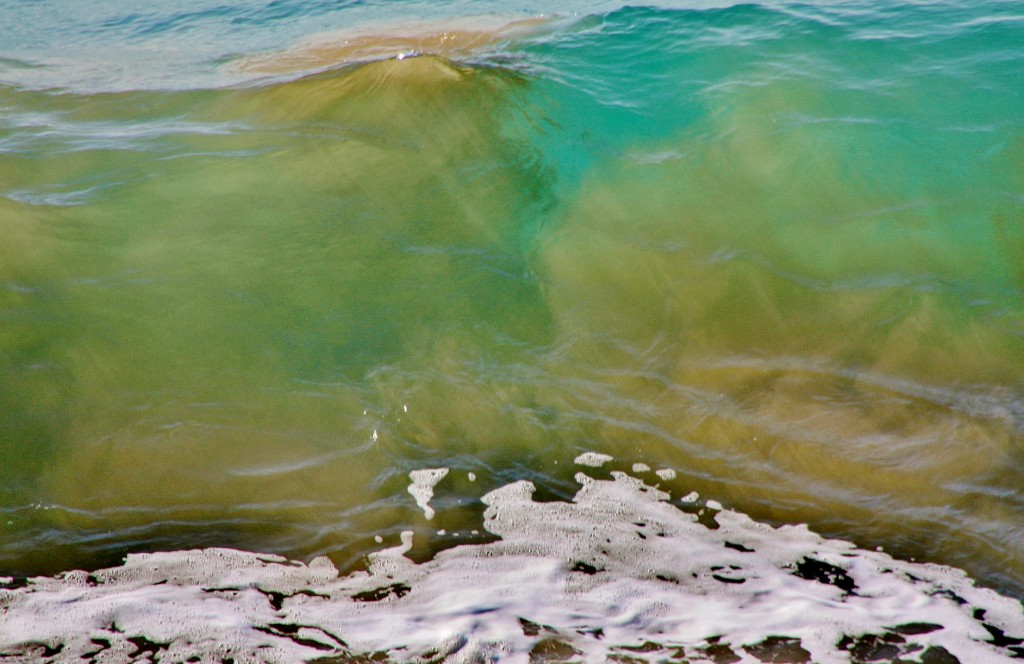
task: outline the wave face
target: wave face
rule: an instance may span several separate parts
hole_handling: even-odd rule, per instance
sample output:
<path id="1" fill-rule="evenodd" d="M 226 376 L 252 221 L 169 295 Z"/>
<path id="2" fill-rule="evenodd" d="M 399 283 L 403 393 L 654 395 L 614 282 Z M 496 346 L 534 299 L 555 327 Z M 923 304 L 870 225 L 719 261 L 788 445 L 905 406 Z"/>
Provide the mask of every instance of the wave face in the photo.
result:
<path id="1" fill-rule="evenodd" d="M 458 544 L 492 542 L 477 506 L 484 494 L 514 482 L 532 481 L 540 500 L 570 499 L 577 491 L 574 460 L 584 451 L 614 457 L 613 471 L 647 465 L 667 471 L 660 490 L 706 495 L 768 524 L 797 524 L 900 557 L 956 566 L 1004 595 L 1024 596 L 1024 167 L 1024 20 L 1017 2 L 857 3 L 672 3 L 649 7 L 367 2 L 151 3 L 144 12 L 119 1 L 88 10 L 43 2 L 0 7 L 0 24 L 21 26 L 0 45 L 0 574 L 16 577 L 115 566 L 129 553 L 225 546 L 307 560 L 326 555 L 344 574 L 362 568 L 380 539 L 416 532 L 410 557 L 420 563 Z M 445 479 L 426 473 L 410 495 L 409 472 L 451 468 Z"/>

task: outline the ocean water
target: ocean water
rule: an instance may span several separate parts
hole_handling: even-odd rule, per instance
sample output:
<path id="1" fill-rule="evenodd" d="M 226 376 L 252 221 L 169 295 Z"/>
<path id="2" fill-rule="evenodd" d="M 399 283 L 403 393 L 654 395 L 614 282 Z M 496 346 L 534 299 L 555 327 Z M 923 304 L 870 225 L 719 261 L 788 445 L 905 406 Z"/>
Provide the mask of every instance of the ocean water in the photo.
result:
<path id="1" fill-rule="evenodd" d="M 342 572 L 365 568 L 366 555 L 412 530 L 411 558 L 422 561 L 456 545 L 496 539 L 483 525 L 483 495 L 523 479 L 535 484 L 537 500 L 569 499 L 577 490 L 575 458 L 588 451 L 613 457 L 595 473 L 632 469 L 677 497 L 692 491 L 768 524 L 797 524 L 902 558 L 953 565 L 1006 596 L 1024 597 L 1024 4 L 1019 1 L 659 3 L 334 2 L 41 2 L 0 3 L 0 575 L 17 577 L 115 565 L 130 553 L 227 546 L 307 561 L 326 555 Z M 409 492 L 410 472 L 448 468 L 429 493 Z"/>

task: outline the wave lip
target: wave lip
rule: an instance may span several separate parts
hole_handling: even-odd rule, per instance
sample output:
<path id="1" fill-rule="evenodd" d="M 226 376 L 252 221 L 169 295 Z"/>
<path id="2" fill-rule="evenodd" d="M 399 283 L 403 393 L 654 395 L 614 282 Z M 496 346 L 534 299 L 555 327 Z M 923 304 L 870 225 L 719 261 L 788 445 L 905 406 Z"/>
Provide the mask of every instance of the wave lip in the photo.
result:
<path id="1" fill-rule="evenodd" d="M 421 55 L 431 55 L 449 58 L 464 57 L 502 42 L 523 37 L 536 31 L 551 20 L 543 17 L 523 19 L 495 16 L 478 16 L 474 17 L 450 18 L 442 21 L 390 22 L 360 26 L 359 28 L 313 36 L 285 51 L 245 56 L 231 63 L 228 70 L 252 74 L 284 74 L 298 72 L 311 72 L 393 58 L 400 60 Z"/>
<path id="2" fill-rule="evenodd" d="M 1019 602 L 978 587 L 960 569 L 899 561 L 882 552 L 858 549 L 848 542 L 824 539 L 801 525 L 773 528 L 706 500 L 695 515 L 692 495 L 680 500 L 627 474 L 613 471 L 610 481 L 576 475 L 582 486 L 572 502 L 535 502 L 531 482 L 516 482 L 485 495 L 485 526 L 499 541 L 450 549 L 419 565 L 404 556 L 412 548 L 412 532 L 402 533 L 402 544 L 370 555 L 369 570 L 342 577 L 326 557 L 303 564 L 279 556 L 220 549 L 130 555 L 121 567 L 29 579 L 0 589 L 0 645 L 4 660 L 80 661 L 82 656 L 134 662 L 157 656 L 169 661 L 323 661 L 592 661 L 623 660 L 852 662 L 888 660 L 990 662 L 1020 657 L 1024 620 Z"/>

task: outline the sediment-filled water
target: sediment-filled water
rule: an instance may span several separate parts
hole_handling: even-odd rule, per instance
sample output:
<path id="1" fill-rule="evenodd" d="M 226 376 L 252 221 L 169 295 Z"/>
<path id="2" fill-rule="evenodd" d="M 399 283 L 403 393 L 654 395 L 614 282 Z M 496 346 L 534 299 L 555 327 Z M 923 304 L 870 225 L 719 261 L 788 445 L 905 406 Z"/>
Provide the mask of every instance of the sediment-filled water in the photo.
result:
<path id="1" fill-rule="evenodd" d="M 574 495 L 575 457 L 586 451 L 614 457 L 602 472 L 639 463 L 676 472 L 654 480 L 677 496 L 693 491 L 771 524 L 797 524 L 907 559 L 955 565 L 1004 595 L 1024 596 L 1024 4 L 1006 1 L 901 3 L 857 2 L 671 3 L 651 7 L 393 3 L 153 4 L 143 11 L 121 2 L 71 9 L 49 2 L 0 7 L 0 575 L 21 576 L 117 564 L 129 553 L 217 546 L 268 552 L 303 560 L 326 554 L 342 571 L 361 567 L 365 555 L 412 529 L 419 560 L 452 545 L 492 538 L 480 526 L 480 497 L 517 479 L 533 481 L 542 500 Z M 434 489 L 431 520 L 408 491 L 410 471 L 451 468 Z"/>

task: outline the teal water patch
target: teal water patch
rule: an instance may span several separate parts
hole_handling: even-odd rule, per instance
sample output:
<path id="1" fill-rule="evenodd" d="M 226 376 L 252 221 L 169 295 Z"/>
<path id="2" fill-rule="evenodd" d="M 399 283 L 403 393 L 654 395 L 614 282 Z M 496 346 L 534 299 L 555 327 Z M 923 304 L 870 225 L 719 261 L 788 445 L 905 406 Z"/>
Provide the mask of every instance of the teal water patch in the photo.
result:
<path id="1" fill-rule="evenodd" d="M 824 8 L 782 9 L 747 5 L 703 11 L 668 11 L 646 8 L 629 8 L 580 20 L 564 31 L 524 46 L 543 74 L 537 95 L 554 128 L 545 152 L 561 166 L 559 174 L 574 182 L 592 166 L 642 143 L 662 141 L 712 115 L 726 115 L 733 106 L 759 95 L 766 106 L 748 119 L 823 137 L 822 149 L 839 152 L 856 168 L 858 164 L 879 164 L 901 193 L 928 186 L 944 191 L 971 186 L 963 178 L 975 174 L 1005 196 L 1014 192 L 1011 170 L 989 164 L 1011 156 L 1020 134 L 1020 119 L 1011 109 L 1020 101 L 1020 17 L 995 15 L 982 22 L 969 8 L 944 7 L 940 10 L 850 9 L 850 15 Z M 888 39 L 881 32 L 883 25 L 895 33 Z M 674 156 L 671 148 L 653 158 Z M 931 173 L 918 172 L 924 162 Z"/>

